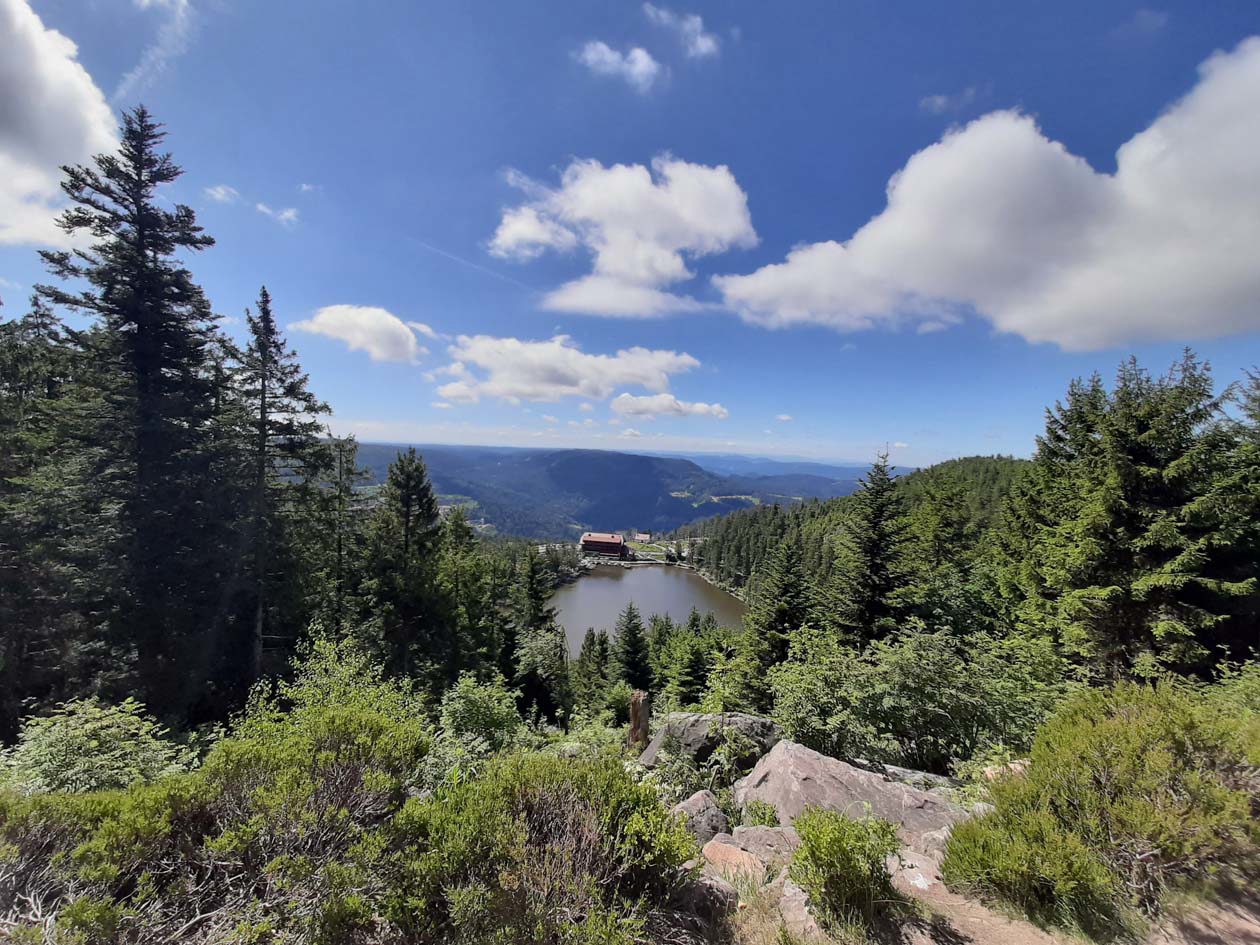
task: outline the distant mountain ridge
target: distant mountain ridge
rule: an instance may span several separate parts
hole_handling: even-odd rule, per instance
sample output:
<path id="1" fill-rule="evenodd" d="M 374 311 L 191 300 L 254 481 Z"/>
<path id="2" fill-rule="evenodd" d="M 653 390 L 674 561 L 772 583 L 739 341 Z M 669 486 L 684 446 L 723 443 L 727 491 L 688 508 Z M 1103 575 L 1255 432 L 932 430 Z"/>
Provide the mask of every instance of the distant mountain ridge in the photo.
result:
<path id="1" fill-rule="evenodd" d="M 703 456 L 693 458 L 579 449 L 544 449 L 416 444 L 443 504 L 466 503 L 474 519 L 482 519 L 501 533 L 543 539 L 570 539 L 589 529 L 666 531 L 699 519 L 767 502 L 789 503 L 808 498 L 828 498 L 850 494 L 865 467 L 831 467 L 821 464 L 786 463 L 775 473 L 776 461 L 748 459 L 746 469 L 768 470 L 764 473 L 729 474 L 702 466 Z M 375 484 L 383 481 L 391 461 L 406 444 L 360 443 L 359 460 Z M 845 477 L 799 471 L 803 464 L 825 472 L 853 473 Z M 737 457 L 720 457 L 724 469 L 738 469 Z"/>

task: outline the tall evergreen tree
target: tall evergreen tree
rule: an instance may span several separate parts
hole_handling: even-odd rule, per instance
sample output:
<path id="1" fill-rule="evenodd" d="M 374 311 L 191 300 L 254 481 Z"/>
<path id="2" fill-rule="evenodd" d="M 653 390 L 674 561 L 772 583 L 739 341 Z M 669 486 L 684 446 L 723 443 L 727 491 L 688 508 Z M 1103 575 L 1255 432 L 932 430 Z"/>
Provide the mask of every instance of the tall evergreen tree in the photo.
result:
<path id="1" fill-rule="evenodd" d="M 616 620 L 614 645 L 617 677 L 625 682 L 633 689 L 648 691 L 652 688 L 652 673 L 649 649 L 644 626 L 637 607 L 631 600 Z"/>
<path id="2" fill-rule="evenodd" d="M 88 234 L 93 242 L 88 250 L 41 252 L 50 273 L 63 283 L 36 287 L 47 301 L 95 319 L 94 329 L 80 336 L 84 352 L 93 369 L 91 404 L 82 411 L 78 440 L 93 487 L 91 555 L 97 558 L 96 601 L 83 604 L 99 617 L 110 646 L 108 662 L 132 669 L 130 685 L 156 713 L 183 716 L 203 689 L 210 656 L 227 617 L 221 592 L 230 584 L 231 563 L 217 539 L 224 525 L 208 518 L 206 496 L 223 485 L 214 480 L 209 439 L 215 406 L 208 348 L 215 336 L 210 304 L 177 255 L 212 246 L 188 206 L 162 207 L 156 192 L 182 173 L 160 146 L 165 133 L 142 106 L 123 115 L 120 153 L 97 156 L 92 166 L 67 167 L 63 189 L 71 203 L 58 222 L 69 235 Z"/>
<path id="3" fill-rule="evenodd" d="M 896 598 L 906 579 L 907 565 L 905 558 L 906 535 L 902 501 L 888 463 L 888 454 L 880 453 L 849 502 L 846 521 L 838 538 L 835 563 L 819 617 L 821 626 L 852 636 L 860 641 L 879 639 L 896 629 L 903 610 Z"/>
<path id="4" fill-rule="evenodd" d="M 414 448 L 408 448 L 391 463 L 374 516 L 367 549 L 366 614 L 372 626 L 375 643 L 392 673 L 418 677 L 436 685 L 450 674 L 452 655 L 449 642 L 435 605 L 435 549 L 439 525 L 438 505 L 424 464 Z"/>
<path id="5" fill-rule="evenodd" d="M 246 312 L 250 340 L 242 360 L 239 378 L 248 418 L 248 456 L 252 489 L 250 530 L 251 534 L 254 608 L 250 645 L 249 678 L 256 679 L 262 674 L 264 645 L 268 636 L 290 641 L 298 627 L 292 623 L 295 609 L 299 620 L 307 615 L 306 601 L 300 599 L 276 600 L 286 590 L 300 588 L 299 571 L 312 562 L 297 560 L 291 525 L 296 516 L 309 514 L 330 468 L 330 453 L 322 438 L 321 416 L 330 411 L 308 388 L 308 379 L 276 323 L 266 287 L 261 287 L 255 313 Z M 285 647 L 285 662 L 292 646 Z"/>
<path id="6" fill-rule="evenodd" d="M 1098 378 L 1072 384 L 1066 401 L 1050 412 L 1029 474 L 1012 495 L 1005 537 L 1004 588 L 1015 597 L 1014 613 L 1024 626 L 1050 634 L 1087 667 L 1103 675 L 1153 671 L 1158 665 L 1192 669 L 1210 656 L 1207 646 L 1219 637 L 1238 601 L 1255 594 L 1255 576 L 1227 563 L 1228 553 L 1244 529 L 1229 472 L 1238 454 L 1235 428 L 1224 420 L 1222 396 L 1215 393 L 1209 369 L 1189 353 L 1166 375 L 1155 379 L 1132 359 L 1122 365 L 1111 393 Z"/>
<path id="7" fill-rule="evenodd" d="M 792 634 L 807 623 L 816 604 L 816 595 L 802 573 L 800 534 L 794 530 L 780 542 L 762 568 L 745 621 L 746 632 L 758 640 L 762 653 L 762 670 L 766 671 L 786 658 Z"/>

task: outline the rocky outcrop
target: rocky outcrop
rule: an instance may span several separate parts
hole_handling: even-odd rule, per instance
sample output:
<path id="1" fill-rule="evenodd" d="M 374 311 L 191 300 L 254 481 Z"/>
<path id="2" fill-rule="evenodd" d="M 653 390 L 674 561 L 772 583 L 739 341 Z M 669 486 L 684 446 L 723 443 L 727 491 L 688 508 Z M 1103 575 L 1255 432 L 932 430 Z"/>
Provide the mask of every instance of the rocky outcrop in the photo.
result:
<path id="1" fill-rule="evenodd" d="M 729 820 L 719 807 L 716 796 L 708 790 L 701 790 L 673 807 L 671 813 L 682 815 L 685 819 L 688 828 L 701 844 L 705 844 L 718 834 L 727 832 L 730 828 Z"/>
<path id="2" fill-rule="evenodd" d="M 887 779 L 879 774 L 852 766 L 791 741 L 779 741 L 734 788 L 734 802 L 741 807 L 754 800 L 764 801 L 775 807 L 782 825 L 788 826 L 809 806 L 841 812 L 854 817 L 873 815 L 897 824 L 903 842 L 917 850 L 924 834 L 949 826 L 967 817 L 968 812 L 937 794 Z"/>
<path id="3" fill-rule="evenodd" d="M 749 768 L 781 739 L 782 735 L 777 725 L 769 719 L 741 713 L 724 713 L 712 714 L 679 712 L 669 714 L 641 756 L 640 763 L 647 767 L 654 766 L 667 742 L 675 744 L 678 751 L 688 754 L 700 764 L 705 763 L 721 743 L 725 732 L 731 731 L 745 737 L 752 745 L 737 762 L 744 771 Z"/>

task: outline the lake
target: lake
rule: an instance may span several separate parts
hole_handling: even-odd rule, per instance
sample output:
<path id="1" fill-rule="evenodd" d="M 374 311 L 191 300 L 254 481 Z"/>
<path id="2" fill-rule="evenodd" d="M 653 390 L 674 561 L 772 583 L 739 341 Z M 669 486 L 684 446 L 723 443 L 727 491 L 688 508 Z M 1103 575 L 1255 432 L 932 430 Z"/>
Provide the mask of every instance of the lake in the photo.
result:
<path id="1" fill-rule="evenodd" d="M 557 589 L 550 602 L 558 610 L 558 623 L 564 628 L 571 654 L 578 654 L 586 630 L 591 627 L 612 631 L 618 615 L 630 601 L 634 602 L 646 622 L 651 614 L 665 614 L 677 621 L 685 621 L 693 606 L 702 613 L 713 612 L 720 625 L 737 627 L 742 624 L 745 606 L 739 599 L 709 583 L 687 568 L 663 566 L 598 566 L 576 581 Z"/>

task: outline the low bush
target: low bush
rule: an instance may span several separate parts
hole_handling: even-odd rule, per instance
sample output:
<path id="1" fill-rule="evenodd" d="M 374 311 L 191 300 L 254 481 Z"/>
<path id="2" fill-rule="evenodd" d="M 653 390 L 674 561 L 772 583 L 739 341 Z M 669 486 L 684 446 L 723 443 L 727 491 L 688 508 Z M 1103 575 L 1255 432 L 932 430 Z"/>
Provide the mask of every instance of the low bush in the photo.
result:
<path id="1" fill-rule="evenodd" d="M 833 926 L 868 926 L 882 913 L 901 901 L 893 889 L 887 861 L 901 848 L 894 824 L 878 818 L 868 817 L 854 819 L 837 812 L 811 808 L 801 814 L 794 823 L 801 841 L 789 868 L 789 876 L 808 893 L 811 904 Z"/>
<path id="2" fill-rule="evenodd" d="M 48 716 L 30 718 L 24 723 L 15 746 L 0 753 L 0 781 L 24 793 L 85 792 L 116 789 L 186 770 L 195 762 L 195 753 L 170 741 L 164 728 L 146 714 L 141 703 L 131 699 L 112 707 L 90 699 L 62 704 Z"/>
<path id="3" fill-rule="evenodd" d="M 743 808 L 741 812 L 741 823 L 746 826 L 765 826 L 776 827 L 780 825 L 778 811 L 771 803 L 758 799 L 751 799 Z"/>
<path id="4" fill-rule="evenodd" d="M 1008 775 L 991 785 L 994 812 L 953 829 L 942 871 L 950 885 L 1014 902 L 1037 918 L 1106 938 L 1131 923 L 1134 912 L 1155 913 L 1167 888 L 1253 856 L 1257 837 L 1246 779 L 1248 770 L 1237 737 L 1237 727 L 1185 683 L 1162 681 L 1155 686 L 1123 682 L 1111 688 L 1077 693 L 1037 734 L 1026 773 Z"/>
<path id="5" fill-rule="evenodd" d="M 859 653 L 827 632 L 803 630 L 794 635 L 788 660 L 770 671 L 770 684 L 774 697 L 774 716 L 788 737 L 837 758 L 858 757 L 946 774 L 952 766 L 998 744 L 1021 750 L 1028 746 L 1036 729 L 1067 692 L 1063 665 L 1051 642 L 1015 636 L 999 639 L 983 634 L 962 635 L 911 630 L 874 643 Z"/>

